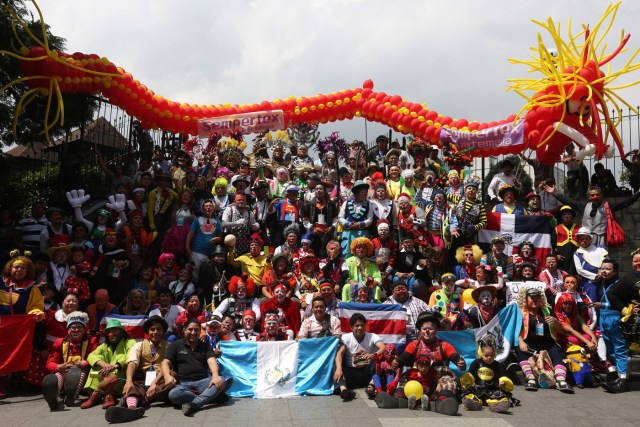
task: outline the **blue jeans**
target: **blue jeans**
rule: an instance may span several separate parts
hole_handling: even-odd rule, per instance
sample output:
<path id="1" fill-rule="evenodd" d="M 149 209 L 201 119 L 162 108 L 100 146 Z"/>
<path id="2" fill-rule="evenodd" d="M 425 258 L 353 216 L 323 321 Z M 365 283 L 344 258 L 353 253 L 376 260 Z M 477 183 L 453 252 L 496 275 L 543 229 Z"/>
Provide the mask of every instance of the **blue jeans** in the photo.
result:
<path id="1" fill-rule="evenodd" d="M 627 346 L 625 341 L 622 336 L 621 330 L 619 325 L 621 316 L 620 312 L 616 310 L 606 309 L 600 309 L 600 327 L 605 344 L 607 349 L 607 353 L 615 358 L 616 366 L 619 374 L 626 374 L 627 370 Z"/>
<path id="2" fill-rule="evenodd" d="M 592 301 L 600 301 L 602 294 L 602 285 L 594 281 L 586 280 L 582 282 L 582 289 Z"/>
<path id="3" fill-rule="evenodd" d="M 200 408 L 204 405 L 213 401 L 218 396 L 219 392 L 215 385 L 209 386 L 210 381 L 211 383 L 211 374 L 208 377 L 200 380 L 192 381 L 184 381 L 177 384 L 174 388 L 170 390 L 168 397 L 172 404 L 177 405 L 181 405 L 185 403 L 192 403 L 196 408 Z M 194 391 L 200 392 L 198 394 L 194 393 Z"/>

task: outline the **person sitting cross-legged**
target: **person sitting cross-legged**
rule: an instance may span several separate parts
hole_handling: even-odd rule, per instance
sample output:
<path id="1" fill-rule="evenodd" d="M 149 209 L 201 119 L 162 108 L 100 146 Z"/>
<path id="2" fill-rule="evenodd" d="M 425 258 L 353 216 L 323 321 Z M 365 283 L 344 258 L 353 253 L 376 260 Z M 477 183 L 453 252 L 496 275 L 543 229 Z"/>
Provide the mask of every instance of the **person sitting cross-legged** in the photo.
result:
<path id="1" fill-rule="evenodd" d="M 213 350 L 208 344 L 200 340 L 201 330 L 201 322 L 196 318 L 191 318 L 186 322 L 184 330 L 184 338 L 172 342 L 167 349 L 161 367 L 165 383 L 167 386 L 175 385 L 169 393 L 169 399 L 173 405 L 182 405 L 182 412 L 187 416 L 191 416 L 206 404 L 211 403 L 221 394 L 227 391 L 232 383 L 232 378 L 221 378 L 218 373 L 218 364 L 215 358 Z"/>

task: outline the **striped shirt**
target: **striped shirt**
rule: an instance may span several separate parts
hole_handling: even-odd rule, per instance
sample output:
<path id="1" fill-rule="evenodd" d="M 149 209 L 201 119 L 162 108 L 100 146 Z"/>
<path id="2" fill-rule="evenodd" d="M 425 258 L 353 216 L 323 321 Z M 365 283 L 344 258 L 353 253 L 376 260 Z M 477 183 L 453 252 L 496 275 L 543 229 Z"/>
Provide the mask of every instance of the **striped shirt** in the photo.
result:
<path id="1" fill-rule="evenodd" d="M 38 219 L 36 219 L 31 216 L 30 217 L 22 219 L 17 223 L 16 230 L 20 232 L 22 236 L 22 242 L 26 249 L 34 251 L 40 251 L 40 233 L 50 224 L 45 215 Z"/>

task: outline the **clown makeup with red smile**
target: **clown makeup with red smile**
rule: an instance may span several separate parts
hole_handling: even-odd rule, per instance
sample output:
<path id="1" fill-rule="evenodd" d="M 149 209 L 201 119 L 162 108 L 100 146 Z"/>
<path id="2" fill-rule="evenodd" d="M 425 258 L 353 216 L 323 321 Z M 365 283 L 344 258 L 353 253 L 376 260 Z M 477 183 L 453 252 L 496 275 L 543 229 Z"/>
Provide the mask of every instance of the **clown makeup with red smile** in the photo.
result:
<path id="1" fill-rule="evenodd" d="M 84 336 L 86 331 L 86 327 L 81 323 L 77 322 L 78 323 L 74 323 L 68 328 L 69 332 L 69 336 L 70 338 L 73 342 L 77 342 L 81 341 Z"/>
<path id="2" fill-rule="evenodd" d="M 420 331 L 420 335 L 425 343 L 429 343 L 434 341 L 436 339 L 436 335 L 438 330 L 435 324 L 431 322 L 424 322 L 421 326 Z"/>
<path id="3" fill-rule="evenodd" d="M 242 326 L 245 332 L 251 332 L 254 330 L 256 322 L 255 318 L 251 315 L 245 315 L 242 320 Z"/>
<path id="4" fill-rule="evenodd" d="M 268 335 L 273 336 L 277 335 L 279 324 L 278 320 L 277 315 L 273 314 L 269 314 L 266 316 L 265 323 L 265 328 Z"/>
<path id="5" fill-rule="evenodd" d="M 632 259 L 632 267 L 633 271 L 637 274 L 640 274 L 640 253 L 635 253 Z"/>
<path id="6" fill-rule="evenodd" d="M 241 282 L 239 282 L 237 286 L 236 293 L 238 299 L 240 300 L 244 300 L 247 296 L 247 288 L 245 283 Z"/>
<path id="7" fill-rule="evenodd" d="M 286 298 L 286 287 L 281 285 L 278 285 L 274 290 L 274 296 L 276 301 L 280 304 L 284 303 L 284 302 Z"/>

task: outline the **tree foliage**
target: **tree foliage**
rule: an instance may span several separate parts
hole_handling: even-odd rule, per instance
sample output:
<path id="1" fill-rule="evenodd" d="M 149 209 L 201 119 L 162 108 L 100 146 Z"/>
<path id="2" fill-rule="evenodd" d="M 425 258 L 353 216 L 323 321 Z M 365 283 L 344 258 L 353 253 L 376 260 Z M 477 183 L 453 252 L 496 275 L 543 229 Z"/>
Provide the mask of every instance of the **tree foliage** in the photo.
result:
<path id="1" fill-rule="evenodd" d="M 505 160 L 511 161 L 514 165 L 513 174 L 516 175 L 522 186 L 522 189 L 516 200 L 523 201 L 525 197 L 533 188 L 533 181 L 525 169 L 526 164 L 518 155 L 509 155 L 491 167 L 485 176 L 483 184 L 483 194 L 486 194 L 487 189 L 493 177 L 498 173 L 502 172 L 502 166 Z"/>
<path id="2" fill-rule="evenodd" d="M 0 94 L 0 145 L 20 144 L 25 145 L 38 141 L 44 141 L 44 136 L 40 134 L 44 128 L 47 97 L 37 96 L 23 111 L 18 118 L 16 127 L 17 135 L 13 134 L 12 127 L 18 102 L 29 89 L 25 84 L 19 83 L 9 87 Z M 5 8 L 11 8 L 33 34 L 41 38 L 42 27 L 39 18 L 30 11 L 23 0 L 6 0 L 0 3 L 3 8 L 0 14 L 0 50 L 11 52 L 18 52 L 21 46 L 32 47 L 38 43 L 30 37 L 26 31 Z M 52 139 L 61 136 L 64 132 L 82 125 L 91 121 L 98 104 L 95 99 L 79 94 L 64 94 L 63 98 L 65 113 L 65 120 L 64 127 L 57 126 L 49 132 Z M 0 87 L 4 87 L 23 76 L 19 68 L 18 60 L 8 55 L 0 55 Z M 65 39 L 52 34 L 48 26 L 45 26 L 50 49 L 61 51 L 65 49 Z M 54 118 L 58 100 L 54 96 L 50 112 L 49 122 Z"/>

